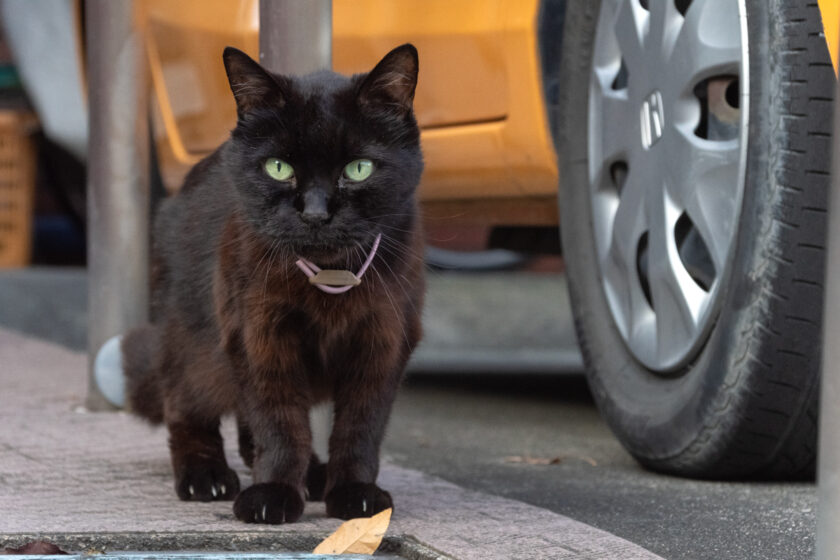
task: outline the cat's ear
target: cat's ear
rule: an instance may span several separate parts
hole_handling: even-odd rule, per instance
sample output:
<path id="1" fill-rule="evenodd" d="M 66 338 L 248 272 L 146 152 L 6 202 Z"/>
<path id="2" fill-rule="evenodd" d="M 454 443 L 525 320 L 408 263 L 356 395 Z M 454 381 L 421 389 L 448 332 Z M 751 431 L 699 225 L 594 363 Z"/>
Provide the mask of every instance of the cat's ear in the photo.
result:
<path id="1" fill-rule="evenodd" d="M 411 111 L 416 85 L 419 65 L 417 49 L 411 44 L 407 43 L 396 48 L 389 52 L 363 80 L 359 89 L 358 97 L 360 105 L 380 107 L 403 115 Z"/>
<path id="2" fill-rule="evenodd" d="M 258 107 L 282 107 L 285 103 L 282 87 L 278 80 L 245 53 L 233 47 L 227 46 L 224 51 L 223 58 L 230 86 L 237 104 L 237 113 L 240 118 L 246 113 Z"/>

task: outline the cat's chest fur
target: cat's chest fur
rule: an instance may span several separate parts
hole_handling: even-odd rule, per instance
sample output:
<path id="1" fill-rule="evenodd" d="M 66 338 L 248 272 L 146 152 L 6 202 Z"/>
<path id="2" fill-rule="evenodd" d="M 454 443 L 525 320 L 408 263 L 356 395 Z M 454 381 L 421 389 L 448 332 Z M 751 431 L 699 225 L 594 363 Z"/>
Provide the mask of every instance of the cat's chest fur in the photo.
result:
<path id="1" fill-rule="evenodd" d="M 224 238 L 230 241 L 219 247 L 218 265 L 214 275 L 214 305 L 223 346 L 241 351 L 259 369 L 275 369 L 291 355 L 301 356 L 301 369 L 318 392 L 317 399 L 327 397 L 334 375 L 340 375 L 347 363 L 359 361 L 359 355 L 372 364 L 392 349 L 401 347 L 402 338 L 420 327 L 407 324 L 414 311 L 423 303 L 411 295 L 423 293 L 415 288 L 423 282 L 421 259 L 414 258 L 380 267 L 375 263 L 363 278 L 361 284 L 342 294 L 328 294 L 319 290 L 293 263 L 297 256 L 290 254 L 272 254 L 271 244 L 256 237 L 234 216 L 227 223 Z M 409 284 L 416 289 L 410 291 L 405 289 Z M 418 253 L 422 245 L 417 238 Z"/>

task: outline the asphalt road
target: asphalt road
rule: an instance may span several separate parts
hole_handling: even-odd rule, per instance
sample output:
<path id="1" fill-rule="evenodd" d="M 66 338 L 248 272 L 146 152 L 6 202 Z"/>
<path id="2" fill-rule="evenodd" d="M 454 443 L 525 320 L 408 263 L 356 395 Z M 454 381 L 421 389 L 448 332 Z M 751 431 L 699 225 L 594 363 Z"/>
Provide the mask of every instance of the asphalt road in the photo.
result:
<path id="1" fill-rule="evenodd" d="M 654 474 L 641 469 L 617 442 L 598 415 L 581 375 L 569 374 L 575 363 L 567 303 L 560 278 L 522 274 L 462 275 L 443 273 L 431 277 L 425 355 L 404 386 L 394 410 L 384 452 L 396 464 L 427 472 L 467 488 L 511 498 L 557 512 L 628 539 L 669 560 L 805 559 L 813 557 L 816 508 L 815 485 L 804 483 L 736 483 L 693 481 Z M 85 348 L 86 292 L 84 271 L 47 269 L 0 273 L 0 325 L 80 350 Z M 461 374 L 444 374 L 434 358 L 447 358 L 439 363 L 457 367 Z M 418 374 L 419 370 L 437 370 L 436 375 Z M 517 362 L 525 365 L 515 374 Z"/>
<path id="2" fill-rule="evenodd" d="M 384 451 L 397 463 L 433 474 L 468 488 L 512 498 L 554 511 L 616 534 L 670 560 L 796 560 L 813 558 L 816 523 L 816 486 L 806 483 L 767 483 L 694 481 L 655 474 L 642 469 L 622 448 L 597 413 L 582 377 L 526 378 L 508 377 L 491 379 L 478 375 L 468 377 L 414 377 L 405 385 L 396 405 Z"/>

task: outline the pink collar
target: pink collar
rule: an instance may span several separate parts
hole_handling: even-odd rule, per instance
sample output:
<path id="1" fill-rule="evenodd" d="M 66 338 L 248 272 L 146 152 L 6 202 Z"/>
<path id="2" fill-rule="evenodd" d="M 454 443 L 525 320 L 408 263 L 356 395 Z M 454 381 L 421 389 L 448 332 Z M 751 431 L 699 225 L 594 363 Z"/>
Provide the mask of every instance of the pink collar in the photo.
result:
<path id="1" fill-rule="evenodd" d="M 332 294 L 340 294 L 348 291 L 355 286 L 360 285 L 362 277 L 372 262 L 381 241 L 381 232 L 376 237 L 373 246 L 364 263 L 357 273 L 353 273 L 347 270 L 323 270 L 310 261 L 302 257 L 297 260 L 296 264 L 309 278 L 309 282 L 324 292 Z"/>

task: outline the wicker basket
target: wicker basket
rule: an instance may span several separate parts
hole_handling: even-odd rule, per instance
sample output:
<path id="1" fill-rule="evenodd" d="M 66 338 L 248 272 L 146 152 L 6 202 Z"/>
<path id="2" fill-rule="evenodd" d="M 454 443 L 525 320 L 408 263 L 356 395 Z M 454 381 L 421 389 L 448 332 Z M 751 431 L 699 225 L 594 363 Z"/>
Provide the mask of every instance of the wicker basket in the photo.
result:
<path id="1" fill-rule="evenodd" d="M 31 114 L 17 111 L 0 110 L 0 267 L 15 267 L 24 266 L 29 263 L 31 254 L 33 211 L 35 183 L 36 151 L 31 136 L 34 120 Z"/>

